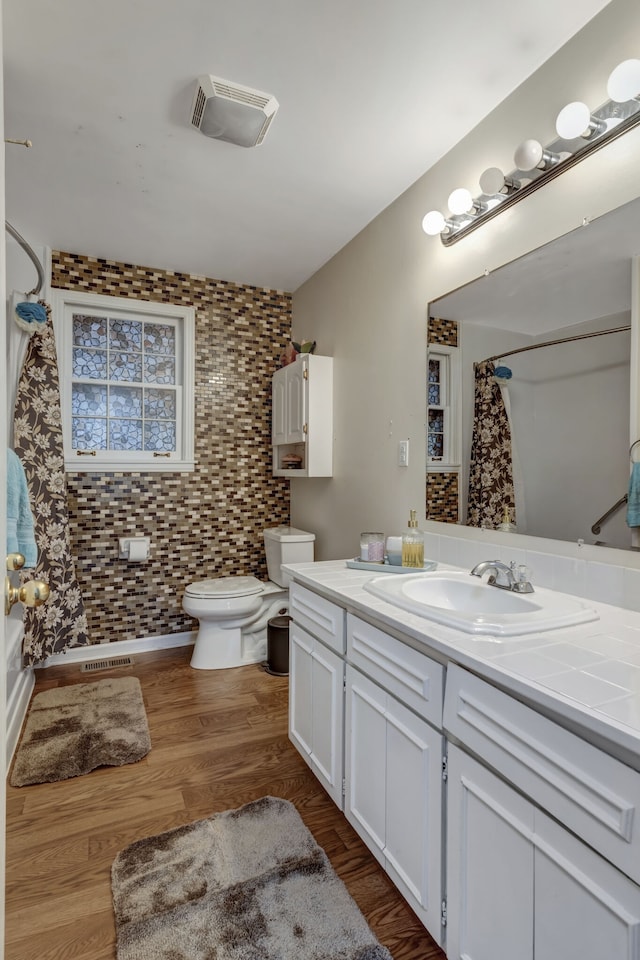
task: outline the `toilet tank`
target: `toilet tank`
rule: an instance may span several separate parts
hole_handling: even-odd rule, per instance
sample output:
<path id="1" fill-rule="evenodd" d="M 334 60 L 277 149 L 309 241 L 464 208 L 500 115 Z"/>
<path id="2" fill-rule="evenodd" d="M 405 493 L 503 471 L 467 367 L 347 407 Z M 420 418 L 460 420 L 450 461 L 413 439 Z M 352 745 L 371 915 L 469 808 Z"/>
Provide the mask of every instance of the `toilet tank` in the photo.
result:
<path id="1" fill-rule="evenodd" d="M 290 576 L 281 570 L 281 565 L 291 563 L 312 562 L 314 558 L 314 547 L 315 535 L 293 527 L 285 526 L 274 527 L 263 530 L 267 565 L 269 579 L 280 586 L 288 588 L 290 580 Z"/>

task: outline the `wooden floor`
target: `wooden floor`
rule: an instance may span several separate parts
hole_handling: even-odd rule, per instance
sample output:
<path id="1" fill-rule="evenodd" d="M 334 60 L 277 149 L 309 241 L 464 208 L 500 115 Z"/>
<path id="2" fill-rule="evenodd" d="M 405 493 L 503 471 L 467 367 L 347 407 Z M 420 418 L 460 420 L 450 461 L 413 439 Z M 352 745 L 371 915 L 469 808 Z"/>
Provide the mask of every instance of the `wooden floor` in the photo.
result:
<path id="1" fill-rule="evenodd" d="M 82 675 L 78 664 L 37 671 L 36 692 L 63 684 L 90 682 L 110 676 L 136 675 L 141 682 L 153 747 L 144 760 L 124 767 L 99 769 L 85 776 L 58 783 L 7 789 L 7 883 L 5 960 L 114 960 L 115 936 L 110 887 L 110 866 L 117 852 L 131 842 L 269 794 L 292 800 L 304 821 L 328 855 L 377 936 L 397 960 L 444 960 L 442 954 L 287 739 L 287 679 L 270 676 L 257 665 L 213 672 L 190 669 L 188 647 L 136 657 L 135 665 Z"/>

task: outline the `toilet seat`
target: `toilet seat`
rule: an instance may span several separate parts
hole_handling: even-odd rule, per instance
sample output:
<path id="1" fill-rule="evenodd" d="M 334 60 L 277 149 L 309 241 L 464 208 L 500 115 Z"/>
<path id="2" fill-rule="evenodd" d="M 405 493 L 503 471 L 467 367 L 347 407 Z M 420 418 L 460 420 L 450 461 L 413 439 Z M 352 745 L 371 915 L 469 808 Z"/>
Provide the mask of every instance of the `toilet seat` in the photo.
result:
<path id="1" fill-rule="evenodd" d="M 188 595 L 202 599 L 224 599 L 248 596 L 262 593 L 265 585 L 254 576 L 231 576 L 225 577 L 213 578 L 195 582 L 187 586 L 184 592 Z"/>

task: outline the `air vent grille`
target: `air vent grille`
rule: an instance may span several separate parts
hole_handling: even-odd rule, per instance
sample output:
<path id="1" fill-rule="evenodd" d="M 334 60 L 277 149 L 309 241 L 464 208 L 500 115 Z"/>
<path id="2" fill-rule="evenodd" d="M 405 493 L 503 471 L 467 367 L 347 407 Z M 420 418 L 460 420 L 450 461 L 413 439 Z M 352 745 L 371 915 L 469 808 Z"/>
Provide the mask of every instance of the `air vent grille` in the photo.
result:
<path id="1" fill-rule="evenodd" d="M 196 99 L 192 115 L 192 124 L 197 127 L 199 127 L 202 119 L 202 116 L 206 102 L 206 94 L 200 85 L 197 91 Z"/>
<path id="2" fill-rule="evenodd" d="M 238 87 L 228 83 L 223 83 L 213 80 L 213 88 L 217 96 L 223 96 L 229 99 L 263 109 L 267 106 L 272 98 L 246 88 Z"/>
<path id="3" fill-rule="evenodd" d="M 85 662 L 81 664 L 81 673 L 94 672 L 115 667 L 128 666 L 134 663 L 133 657 L 128 656 Z"/>

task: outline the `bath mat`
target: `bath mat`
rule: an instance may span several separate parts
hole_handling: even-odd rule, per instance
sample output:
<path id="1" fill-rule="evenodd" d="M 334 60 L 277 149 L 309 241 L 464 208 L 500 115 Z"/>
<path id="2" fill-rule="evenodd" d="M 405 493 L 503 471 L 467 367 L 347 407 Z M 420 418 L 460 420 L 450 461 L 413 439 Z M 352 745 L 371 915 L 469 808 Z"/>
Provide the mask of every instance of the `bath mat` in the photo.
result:
<path id="1" fill-rule="evenodd" d="M 37 694 L 32 700 L 10 779 L 11 785 L 16 787 L 63 780 L 86 774 L 101 766 L 118 766 L 138 761 L 150 751 L 151 743 L 139 680 L 133 676 L 54 688 Z"/>
<path id="2" fill-rule="evenodd" d="M 117 932 L 117 960 L 158 960 L 169 957 L 173 960 L 308 960 L 391 960 L 391 954 L 378 942 L 354 901 L 303 823 L 294 806 L 284 799 L 268 797 L 132 844 L 118 854 L 112 866 L 112 890 Z"/>

